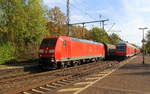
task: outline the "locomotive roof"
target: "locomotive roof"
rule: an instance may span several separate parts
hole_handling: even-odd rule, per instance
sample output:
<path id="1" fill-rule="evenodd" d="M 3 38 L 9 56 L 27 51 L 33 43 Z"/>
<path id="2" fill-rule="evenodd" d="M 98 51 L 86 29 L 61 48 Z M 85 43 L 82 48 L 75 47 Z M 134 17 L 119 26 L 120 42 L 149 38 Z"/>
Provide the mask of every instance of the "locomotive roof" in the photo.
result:
<path id="1" fill-rule="evenodd" d="M 43 39 L 57 38 L 63 38 L 61 39 L 66 38 L 68 38 L 72 41 L 81 42 L 94 44 L 102 44 L 102 43 L 91 41 L 93 40 L 88 40 L 75 38 L 66 36 L 58 36 L 54 37 L 48 37 Z"/>
<path id="2" fill-rule="evenodd" d="M 93 40 L 87 40 L 75 38 L 70 37 L 70 38 L 72 41 L 81 42 L 94 44 L 102 44 L 102 43 L 91 41 Z"/>

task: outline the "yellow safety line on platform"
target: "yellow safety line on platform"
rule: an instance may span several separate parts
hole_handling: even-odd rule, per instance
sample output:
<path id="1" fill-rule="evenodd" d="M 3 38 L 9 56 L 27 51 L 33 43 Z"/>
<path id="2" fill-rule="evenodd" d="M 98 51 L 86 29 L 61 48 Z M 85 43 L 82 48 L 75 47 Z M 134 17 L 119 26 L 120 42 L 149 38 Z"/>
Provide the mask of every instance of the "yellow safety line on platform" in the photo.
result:
<path id="1" fill-rule="evenodd" d="M 108 75 L 112 73 L 111 71 L 110 73 L 107 73 L 109 74 L 102 76 L 104 77 L 101 77 L 97 80 L 83 88 L 74 93 L 74 94 L 78 94 L 82 91 L 91 86 L 100 80 L 104 78 Z"/>
<path id="2" fill-rule="evenodd" d="M 22 93 L 25 94 L 30 94 L 32 93 L 24 92 Z"/>
<path id="3" fill-rule="evenodd" d="M 65 89 L 58 90 L 58 92 L 66 92 L 77 91 L 83 88 L 67 88 Z"/>
<path id="4" fill-rule="evenodd" d="M 126 61 L 124 62 L 123 62 L 117 67 L 119 68 L 113 69 L 106 74 L 105 73 L 103 77 L 101 77 L 92 83 L 79 90 L 72 94 L 78 94 L 84 90 L 91 86 L 102 79 L 109 75 L 120 68 L 124 65 L 130 62 Z M 135 58 L 134 56 L 133 58 L 129 59 L 131 60 Z"/>
<path id="5" fill-rule="evenodd" d="M 85 85 L 93 83 L 91 82 L 80 82 L 78 83 L 73 84 L 75 85 Z"/>
<path id="6" fill-rule="evenodd" d="M 92 77 L 90 78 L 85 78 L 85 80 L 96 80 L 100 77 Z"/>

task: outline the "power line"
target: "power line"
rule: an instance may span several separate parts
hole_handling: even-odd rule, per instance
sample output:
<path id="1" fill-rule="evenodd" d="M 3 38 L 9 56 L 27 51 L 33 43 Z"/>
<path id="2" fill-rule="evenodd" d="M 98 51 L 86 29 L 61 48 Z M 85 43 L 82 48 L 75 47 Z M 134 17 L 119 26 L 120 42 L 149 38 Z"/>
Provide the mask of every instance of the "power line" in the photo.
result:
<path id="1" fill-rule="evenodd" d="M 86 15 L 90 18 L 94 20 L 97 20 L 95 18 L 90 15 L 88 15 L 90 14 L 81 9 L 77 7 L 72 4 L 71 5 L 72 7 L 80 11 Z"/>
<path id="2" fill-rule="evenodd" d="M 84 8 L 89 9 L 88 7 L 90 7 L 86 5 L 88 5 L 88 3 L 82 0 L 79 1 L 75 0 L 73 0 L 77 3 L 75 4 L 80 4 L 80 8 L 84 9 L 82 8 L 86 9 Z M 81 4 L 82 4 L 82 5 L 81 6 Z"/>
<path id="3" fill-rule="evenodd" d="M 96 19 L 91 16 L 86 12 L 79 8 L 78 8 L 72 4 L 71 4 L 73 7 L 79 10 L 94 20 Z M 102 28 L 104 31 L 105 27 L 104 29 L 105 25 L 105 22 L 110 20 L 109 19 L 105 20 L 102 20 L 100 23 L 100 28 L 102 24 Z M 100 16 L 101 18 L 101 15 Z"/>
<path id="4" fill-rule="evenodd" d="M 106 31 L 109 32 L 110 32 L 110 31 L 115 25 L 115 23 L 113 23 L 111 27 Z"/>
<path id="5" fill-rule="evenodd" d="M 71 26 L 74 25 L 82 24 L 83 25 L 82 30 L 82 39 L 84 36 L 84 30 L 85 24 L 95 23 L 100 22 L 108 21 L 108 19 L 104 19 L 106 20 L 93 21 L 86 22 L 76 23 L 70 24 Z"/>
<path id="6" fill-rule="evenodd" d="M 67 11 L 67 26 L 68 36 L 70 36 L 70 24 L 71 26 L 70 21 L 70 0 L 67 0 L 67 5 L 66 3 Z M 91 23 L 89 22 L 85 22 L 83 23 L 82 24 L 84 29 L 84 24 L 87 23 Z M 85 14 L 92 18 L 92 17 L 88 15 L 89 14 L 84 12 Z M 76 8 L 80 10 L 81 12 L 82 10 L 76 7 Z M 75 7 L 76 6 L 72 5 L 73 6 Z M 82 31 L 83 31 L 83 30 L 82 29 Z"/>
<path id="7" fill-rule="evenodd" d="M 101 22 L 109 21 L 109 19 L 106 19 L 104 20 L 92 21 L 87 22 L 75 23 L 69 25 L 71 25 L 84 24 L 94 23 Z"/>

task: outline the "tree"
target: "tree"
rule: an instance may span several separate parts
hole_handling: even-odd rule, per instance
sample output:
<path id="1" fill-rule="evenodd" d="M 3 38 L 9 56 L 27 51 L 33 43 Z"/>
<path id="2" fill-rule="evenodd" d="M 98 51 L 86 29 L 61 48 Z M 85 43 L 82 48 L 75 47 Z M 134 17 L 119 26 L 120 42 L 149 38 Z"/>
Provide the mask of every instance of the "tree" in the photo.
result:
<path id="1" fill-rule="evenodd" d="M 116 44 L 120 42 L 121 40 L 121 39 L 117 34 L 113 33 L 110 35 L 110 40 L 111 38 L 110 42 L 111 40 L 111 44 Z"/>
<path id="2" fill-rule="evenodd" d="M 106 31 L 97 27 L 93 27 L 95 28 L 91 28 L 93 29 L 89 32 L 91 32 L 90 36 L 91 34 L 91 39 L 94 41 L 99 42 L 110 43 L 110 40 L 108 35 Z"/>
<path id="3" fill-rule="evenodd" d="M 149 30 L 146 37 L 149 42 L 150 40 L 150 30 Z"/>
<path id="4" fill-rule="evenodd" d="M 74 37 L 82 39 L 83 38 L 84 39 L 88 39 L 89 38 L 88 34 L 89 36 L 89 31 L 87 29 L 80 26 L 71 26 L 71 36 Z"/>
<path id="5" fill-rule="evenodd" d="M 150 41 L 148 41 L 145 45 L 146 50 L 149 54 L 150 52 Z"/>
<path id="6" fill-rule="evenodd" d="M 52 36 L 61 36 L 59 35 L 63 36 L 61 35 L 67 35 L 67 29 L 65 28 L 67 28 L 65 24 L 63 25 L 57 25 L 52 22 L 48 22 L 47 25 L 47 29 L 48 33 Z"/>
<path id="7" fill-rule="evenodd" d="M 47 14 L 48 17 L 47 30 L 51 35 L 52 36 L 67 35 L 67 29 L 65 28 L 67 28 L 65 24 L 66 22 L 66 17 L 64 13 L 62 12 L 61 11 L 59 7 L 55 7 L 51 9 L 50 9 Z"/>
<path id="8" fill-rule="evenodd" d="M 2 18 L 2 20 L 0 22 L 0 36 L 5 35 L 5 40 L 9 41 L 14 45 L 12 46 L 16 47 L 17 51 L 24 51 L 29 46 L 38 42 L 39 42 L 46 32 L 46 19 L 44 16 L 45 10 L 42 5 L 41 2 L 41 0 L 0 0 L 0 5 L 1 9 L 0 18 Z"/>
<path id="9" fill-rule="evenodd" d="M 53 24 L 61 25 L 66 23 L 66 17 L 64 13 L 62 13 L 59 7 L 55 6 L 55 7 L 49 10 L 48 13 L 48 17 L 49 21 L 55 23 Z"/>
<path id="10" fill-rule="evenodd" d="M 147 35 L 147 40 L 145 45 L 146 51 L 150 53 L 150 30 Z"/>

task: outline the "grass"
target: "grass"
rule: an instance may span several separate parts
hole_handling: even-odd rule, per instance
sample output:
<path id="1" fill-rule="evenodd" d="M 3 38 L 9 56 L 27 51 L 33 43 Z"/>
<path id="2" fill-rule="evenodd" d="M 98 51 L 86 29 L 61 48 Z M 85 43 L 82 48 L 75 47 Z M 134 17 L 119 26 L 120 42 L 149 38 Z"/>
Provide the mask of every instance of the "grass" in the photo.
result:
<path id="1" fill-rule="evenodd" d="M 0 64 L 5 64 L 6 62 L 15 58 L 14 56 L 15 48 L 12 47 L 10 43 L 6 42 L 8 43 L 0 43 Z"/>

